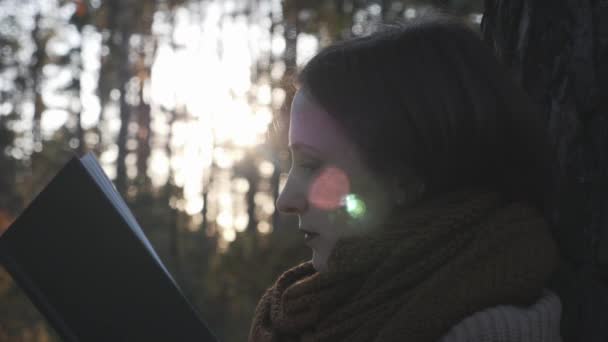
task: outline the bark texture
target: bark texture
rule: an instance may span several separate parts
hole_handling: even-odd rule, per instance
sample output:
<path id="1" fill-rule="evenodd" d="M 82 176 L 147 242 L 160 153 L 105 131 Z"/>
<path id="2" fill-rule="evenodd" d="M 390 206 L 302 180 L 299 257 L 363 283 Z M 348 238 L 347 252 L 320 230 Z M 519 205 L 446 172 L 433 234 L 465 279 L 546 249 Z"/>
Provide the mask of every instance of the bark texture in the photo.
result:
<path id="1" fill-rule="evenodd" d="M 608 0 L 485 0 L 485 11 L 482 23 L 482 37 L 492 46 L 499 58 L 520 82 L 538 105 L 547 123 L 557 158 L 554 175 L 557 194 L 549 218 L 564 259 L 563 267 L 555 279 L 554 286 L 563 301 L 562 332 L 565 341 L 608 341 L 608 252 Z"/>

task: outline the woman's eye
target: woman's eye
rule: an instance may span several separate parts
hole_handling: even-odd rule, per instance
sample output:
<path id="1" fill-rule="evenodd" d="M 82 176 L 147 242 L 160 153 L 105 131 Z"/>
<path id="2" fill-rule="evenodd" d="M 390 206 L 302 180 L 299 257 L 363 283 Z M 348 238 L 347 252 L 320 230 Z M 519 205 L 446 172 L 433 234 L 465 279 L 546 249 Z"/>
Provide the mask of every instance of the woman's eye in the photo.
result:
<path id="1" fill-rule="evenodd" d="M 297 165 L 303 169 L 310 171 L 314 171 L 318 169 L 320 167 L 320 163 L 301 163 Z"/>

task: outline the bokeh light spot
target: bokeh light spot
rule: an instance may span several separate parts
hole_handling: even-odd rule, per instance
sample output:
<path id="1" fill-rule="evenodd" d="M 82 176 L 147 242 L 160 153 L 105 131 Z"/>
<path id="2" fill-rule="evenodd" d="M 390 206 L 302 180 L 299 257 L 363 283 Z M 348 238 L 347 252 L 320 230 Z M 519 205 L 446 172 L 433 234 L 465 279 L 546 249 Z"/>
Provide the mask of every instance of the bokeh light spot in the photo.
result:
<path id="1" fill-rule="evenodd" d="M 350 191 L 350 185 L 349 178 L 343 170 L 335 167 L 329 167 L 322 170 L 314 181 L 312 182 L 309 193 L 309 203 L 320 209 L 331 210 L 338 208 L 341 204 L 342 200 Z"/>

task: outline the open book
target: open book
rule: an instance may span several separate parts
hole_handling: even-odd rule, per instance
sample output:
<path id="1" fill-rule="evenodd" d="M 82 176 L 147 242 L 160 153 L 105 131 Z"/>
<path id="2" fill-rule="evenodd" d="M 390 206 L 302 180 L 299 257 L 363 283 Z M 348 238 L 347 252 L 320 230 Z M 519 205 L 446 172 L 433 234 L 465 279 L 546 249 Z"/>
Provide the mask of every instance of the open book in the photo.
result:
<path id="1" fill-rule="evenodd" d="M 188 301 L 154 250 L 127 206 L 93 155 L 89 153 L 80 159 L 75 156 L 69 161 L 23 212 L 0 238 L 0 261 L 35 305 L 65 341 L 212 341 L 216 340 L 193 306 Z"/>

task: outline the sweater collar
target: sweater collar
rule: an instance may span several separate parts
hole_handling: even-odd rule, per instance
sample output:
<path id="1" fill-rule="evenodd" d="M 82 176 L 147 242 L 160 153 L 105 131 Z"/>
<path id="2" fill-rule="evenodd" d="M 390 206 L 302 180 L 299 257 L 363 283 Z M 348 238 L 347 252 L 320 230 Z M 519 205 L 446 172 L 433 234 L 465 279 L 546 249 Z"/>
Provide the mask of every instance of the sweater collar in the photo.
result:
<path id="1" fill-rule="evenodd" d="M 562 306 L 561 301 L 558 295 L 550 289 L 544 288 L 540 298 L 530 306 L 500 305 L 479 311 L 465 318 L 452 327 L 438 342 L 458 342 L 473 341 L 496 342 L 561 342 L 560 325 Z"/>

